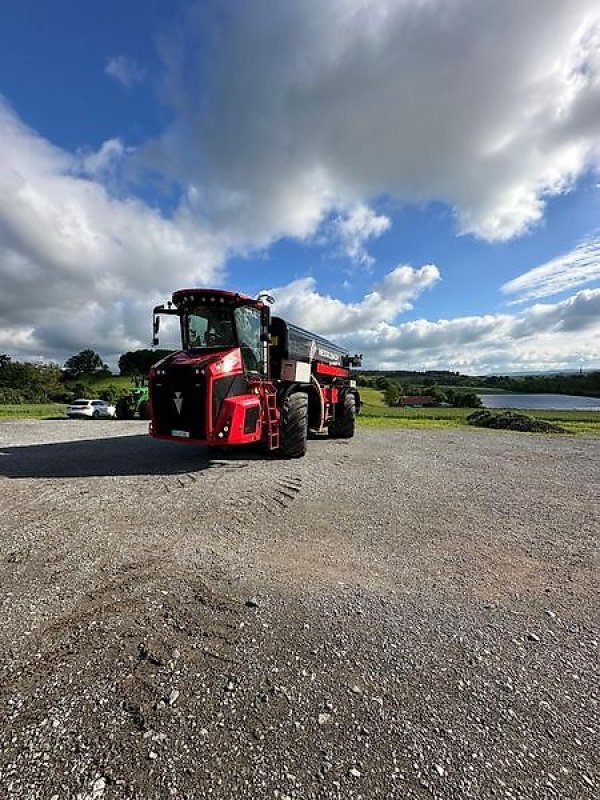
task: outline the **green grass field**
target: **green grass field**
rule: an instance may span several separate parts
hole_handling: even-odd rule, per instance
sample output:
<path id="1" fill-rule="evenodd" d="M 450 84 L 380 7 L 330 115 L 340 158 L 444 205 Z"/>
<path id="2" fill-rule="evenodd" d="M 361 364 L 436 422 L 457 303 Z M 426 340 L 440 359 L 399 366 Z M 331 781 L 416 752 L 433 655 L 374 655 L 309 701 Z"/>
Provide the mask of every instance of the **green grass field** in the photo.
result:
<path id="1" fill-rule="evenodd" d="M 10 404 L 0 405 L 0 418 L 13 418 L 50 419 L 58 417 L 64 417 L 66 407 L 64 404 L 52 403 L 46 404 Z"/>
<path id="2" fill-rule="evenodd" d="M 452 428 L 468 426 L 466 419 L 473 409 L 457 408 L 390 408 L 384 405 L 383 393 L 377 390 L 365 387 L 360 389 L 363 404 L 358 421 L 361 426 L 396 426 L 416 428 Z M 524 412 L 530 416 L 556 422 L 571 433 L 591 434 L 600 435 L 600 411 L 540 410 L 529 410 Z M 0 405 L 0 418 L 27 418 L 48 419 L 65 416 L 65 404 L 23 404 L 21 405 Z M 128 377 L 116 376 L 89 381 L 95 394 L 111 384 L 127 390 L 133 385 Z"/>

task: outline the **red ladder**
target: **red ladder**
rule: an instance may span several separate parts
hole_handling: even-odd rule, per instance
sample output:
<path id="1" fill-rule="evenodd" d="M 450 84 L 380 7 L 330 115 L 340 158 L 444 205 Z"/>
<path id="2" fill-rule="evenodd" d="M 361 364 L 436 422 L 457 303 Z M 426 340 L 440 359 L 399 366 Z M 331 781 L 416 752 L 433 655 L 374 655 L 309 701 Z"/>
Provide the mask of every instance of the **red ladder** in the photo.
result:
<path id="1" fill-rule="evenodd" d="M 271 451 L 279 448 L 279 410 L 277 406 L 277 396 L 276 392 L 273 388 L 269 387 L 265 389 L 265 394 L 267 413 L 267 428 L 268 446 Z"/>

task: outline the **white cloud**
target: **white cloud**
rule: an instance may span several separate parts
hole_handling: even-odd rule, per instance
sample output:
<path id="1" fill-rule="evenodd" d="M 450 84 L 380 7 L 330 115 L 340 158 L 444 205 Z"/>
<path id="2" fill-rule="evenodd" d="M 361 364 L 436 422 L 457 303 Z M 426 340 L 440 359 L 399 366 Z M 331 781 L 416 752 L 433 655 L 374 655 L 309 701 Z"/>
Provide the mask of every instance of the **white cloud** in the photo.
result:
<path id="1" fill-rule="evenodd" d="M 94 152 L 84 153 L 81 157 L 81 171 L 85 174 L 92 176 L 99 176 L 113 168 L 121 161 L 126 152 L 122 142 L 117 137 L 106 141 L 102 144 L 98 151 Z"/>
<path id="2" fill-rule="evenodd" d="M 299 279 L 286 286 L 267 290 L 275 299 L 274 312 L 309 329 L 325 335 L 338 336 L 384 322 L 391 322 L 403 311 L 412 308 L 412 303 L 424 290 L 433 286 L 441 279 L 436 265 L 427 265 L 417 269 L 405 265 L 398 266 L 357 303 L 345 303 L 335 298 L 319 294 L 316 290 L 316 280 L 311 277 Z"/>
<path id="3" fill-rule="evenodd" d="M 353 208 L 344 216 L 337 216 L 333 222 L 333 238 L 339 241 L 341 253 L 346 256 L 353 262 L 367 267 L 373 264 L 374 260 L 368 253 L 365 246 L 367 241 L 372 238 L 376 238 L 380 236 L 391 227 L 391 221 L 387 216 L 378 214 L 364 204 L 360 203 Z"/>
<path id="4" fill-rule="evenodd" d="M 130 88 L 137 84 L 141 83 L 145 77 L 145 71 L 134 59 L 123 55 L 117 55 L 108 60 L 105 67 L 104 72 L 115 79 L 125 87 Z"/>
<path id="5" fill-rule="evenodd" d="M 167 68 L 162 93 L 177 119 L 161 139 L 144 150 L 145 161 L 194 186 L 195 208 L 239 246 L 264 246 L 282 236 L 310 237 L 331 211 L 350 210 L 385 194 L 406 202 L 441 200 L 454 208 L 459 230 L 496 242 L 521 234 L 542 218 L 547 197 L 570 190 L 579 175 L 599 164 L 600 86 L 600 7 L 596 0 L 503 0 L 406 0 L 306 0 L 298 3 L 228 2 L 195 3 L 176 37 L 163 40 L 162 53 Z"/>
<path id="6" fill-rule="evenodd" d="M 465 317 L 439 321 L 415 320 L 392 326 L 385 324 L 357 332 L 354 337 L 348 337 L 349 344 L 362 347 L 367 357 L 383 368 L 396 367 L 457 369 L 474 373 L 501 372 L 520 370 L 570 367 L 584 365 L 600 367 L 597 340 L 600 333 L 600 290 L 583 290 L 559 303 L 533 306 L 516 315 L 502 314 Z"/>
<path id="7" fill-rule="evenodd" d="M 0 134 L 3 156 L 0 166 L 0 315 L 3 323 L 0 335 L 0 350 L 29 357 L 43 355 L 60 360 L 87 345 L 99 350 L 107 357 L 149 343 L 149 309 L 179 285 L 218 281 L 225 252 L 220 243 L 182 208 L 169 220 L 137 199 L 112 196 L 100 181 L 82 176 L 82 158 L 53 146 L 22 124 L 8 107 L 0 102 Z M 121 147 L 109 142 L 87 163 L 90 174 L 99 170 L 110 157 L 121 154 Z"/>
<path id="8" fill-rule="evenodd" d="M 571 251 L 532 269 L 505 284 L 501 289 L 505 294 L 518 296 L 514 302 L 522 302 L 558 294 L 600 279 L 600 236 L 596 234 L 589 237 L 579 244 Z"/>
<path id="9" fill-rule="evenodd" d="M 436 267 L 425 267 L 420 270 L 402 267 L 391 273 L 359 303 L 344 303 L 337 299 L 319 294 L 313 279 L 303 279 L 271 291 L 276 297 L 275 311 L 303 326 L 329 335 L 352 351 L 365 354 L 365 367 L 388 369 L 454 369 L 477 373 L 571 367 L 583 364 L 600 367 L 597 341 L 600 334 L 600 290 L 584 290 L 556 304 L 535 305 L 518 314 L 492 314 L 431 321 L 422 319 L 396 323 L 395 319 L 424 288 L 437 282 Z"/>

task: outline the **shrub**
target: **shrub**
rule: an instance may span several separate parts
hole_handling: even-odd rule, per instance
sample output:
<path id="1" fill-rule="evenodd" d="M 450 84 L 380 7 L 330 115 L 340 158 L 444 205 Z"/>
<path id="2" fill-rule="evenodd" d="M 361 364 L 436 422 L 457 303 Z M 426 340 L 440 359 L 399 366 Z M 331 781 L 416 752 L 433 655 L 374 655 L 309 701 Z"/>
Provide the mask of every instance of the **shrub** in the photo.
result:
<path id="1" fill-rule="evenodd" d="M 451 400 L 453 407 L 470 408 L 482 408 L 482 402 L 478 395 L 474 393 L 454 393 Z"/>
<path id="2" fill-rule="evenodd" d="M 121 397 L 125 396 L 129 393 L 120 387 L 119 387 L 114 384 L 110 384 L 99 392 L 99 398 L 108 402 L 113 403 Z"/>
<path id="3" fill-rule="evenodd" d="M 397 384 L 390 382 L 384 391 L 384 401 L 386 405 L 392 407 L 397 405 L 400 397 L 400 392 Z"/>
<path id="4" fill-rule="evenodd" d="M 60 370 L 56 365 L 36 364 L 25 362 L 13 362 L 8 356 L 2 356 L 0 363 L 0 388 L 3 398 L 12 398 L 0 401 L 6 403 L 46 403 L 61 394 L 62 388 L 60 381 Z"/>
<path id="5" fill-rule="evenodd" d="M 22 392 L 16 389 L 5 387 L 0 387 L 0 404 L 20 404 L 28 402 L 24 397 Z"/>

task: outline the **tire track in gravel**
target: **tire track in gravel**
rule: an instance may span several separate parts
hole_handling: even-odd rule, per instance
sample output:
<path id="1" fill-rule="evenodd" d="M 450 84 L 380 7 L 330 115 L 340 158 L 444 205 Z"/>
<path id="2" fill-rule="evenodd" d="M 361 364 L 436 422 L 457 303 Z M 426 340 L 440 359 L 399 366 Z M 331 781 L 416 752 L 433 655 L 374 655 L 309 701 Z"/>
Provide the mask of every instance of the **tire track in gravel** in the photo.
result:
<path id="1" fill-rule="evenodd" d="M 28 649 L 19 654 L 8 652 L 0 682 L 0 697 L 35 694 L 49 683 L 68 685 L 75 676 L 85 683 L 85 674 L 98 670 L 117 679 L 120 671 L 128 673 L 133 663 L 133 678 L 125 684 L 127 697 L 131 693 L 127 687 L 133 686 L 133 696 L 137 693 L 138 678 L 143 674 L 147 703 L 160 701 L 150 676 L 157 667 L 168 666 L 174 651 L 196 662 L 207 659 L 233 663 L 240 632 L 240 623 L 247 613 L 241 602 L 215 591 L 193 571 L 183 572 L 179 569 L 165 569 L 165 554 L 161 553 L 137 564 L 121 565 L 110 579 L 84 592 L 71 608 L 30 638 Z M 140 662 L 147 663 L 140 672 Z"/>
<path id="2" fill-rule="evenodd" d="M 275 474 L 275 467 L 279 471 L 282 462 L 268 459 L 264 461 L 215 461 L 210 463 L 209 467 L 195 473 L 189 472 L 183 474 L 160 479 L 161 488 L 168 494 L 184 491 L 198 493 L 198 499 L 204 500 L 211 499 L 215 505 L 220 505 L 229 514 L 267 513 L 273 515 L 289 508 L 301 495 L 306 479 L 290 471 L 282 476 Z M 228 485 L 223 485 L 223 479 L 227 484 L 229 478 L 236 476 L 230 491 Z M 239 473 L 251 466 L 255 468 L 247 476 Z M 186 498 L 186 502 L 192 502 L 192 498 Z"/>

